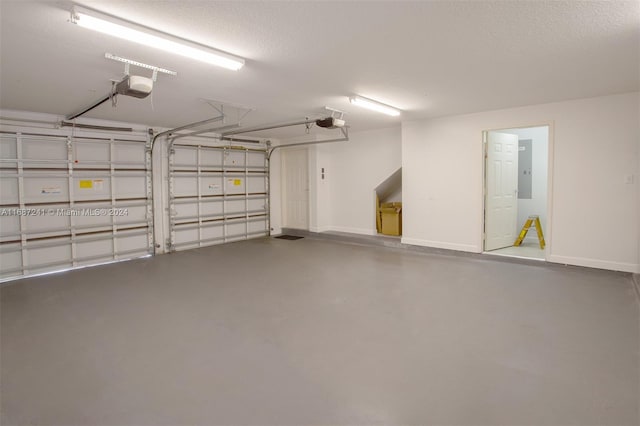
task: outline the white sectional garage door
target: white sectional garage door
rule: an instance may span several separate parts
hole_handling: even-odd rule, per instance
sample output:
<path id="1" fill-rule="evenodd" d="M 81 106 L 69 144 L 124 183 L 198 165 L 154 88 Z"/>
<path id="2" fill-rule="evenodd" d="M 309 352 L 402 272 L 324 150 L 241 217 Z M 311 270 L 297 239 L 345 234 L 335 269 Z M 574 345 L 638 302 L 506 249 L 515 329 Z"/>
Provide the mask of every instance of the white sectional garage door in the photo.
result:
<path id="1" fill-rule="evenodd" d="M 242 147 L 218 147 L 174 144 L 169 157 L 170 227 L 169 250 L 181 250 L 268 235 L 268 179 L 265 150 Z"/>
<path id="2" fill-rule="evenodd" d="M 143 256 L 153 252 L 151 169 L 148 137 L 131 135 L 131 139 L 121 139 L 94 137 L 76 137 L 11 133 L 1 133 L 0 138 L 0 260 L 1 278 L 28 275 Z"/>

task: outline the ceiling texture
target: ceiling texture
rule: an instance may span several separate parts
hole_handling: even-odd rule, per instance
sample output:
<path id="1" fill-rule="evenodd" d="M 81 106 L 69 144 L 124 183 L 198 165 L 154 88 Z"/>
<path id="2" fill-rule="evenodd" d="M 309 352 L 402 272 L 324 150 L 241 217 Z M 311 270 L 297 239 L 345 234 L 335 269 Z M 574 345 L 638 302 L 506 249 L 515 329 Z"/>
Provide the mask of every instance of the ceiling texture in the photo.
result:
<path id="1" fill-rule="evenodd" d="M 324 105 L 342 110 L 353 131 L 390 127 L 402 121 L 436 117 L 640 90 L 640 1 L 476 1 L 354 2 L 146 1 L 81 1 L 77 4 L 245 58 L 245 67 L 238 71 L 230 71 L 84 29 L 69 22 L 71 1 L 0 1 L 0 108 L 50 113 L 63 117 L 91 104 L 110 92 L 111 80 L 123 77 L 124 65 L 104 58 L 105 52 L 179 72 L 177 76 L 159 75 L 151 96 L 143 100 L 121 96 L 115 109 L 108 101 L 85 116 L 162 127 L 173 127 L 215 116 L 216 112 L 203 98 L 253 109 L 242 121 L 243 126 L 291 120 L 322 114 Z M 347 97 L 356 93 L 402 109 L 401 117 L 388 117 L 350 105 Z M 231 121 L 242 115 L 242 110 L 228 110 Z M 131 68 L 134 74 L 150 76 L 150 70 Z"/>

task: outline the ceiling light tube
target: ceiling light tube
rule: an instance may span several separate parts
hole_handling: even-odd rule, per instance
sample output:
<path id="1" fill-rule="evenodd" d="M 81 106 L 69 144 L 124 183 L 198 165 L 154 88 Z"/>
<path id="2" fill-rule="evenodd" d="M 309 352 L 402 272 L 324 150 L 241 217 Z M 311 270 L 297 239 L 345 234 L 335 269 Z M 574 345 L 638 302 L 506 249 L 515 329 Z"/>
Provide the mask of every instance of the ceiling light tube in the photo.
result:
<path id="1" fill-rule="evenodd" d="M 243 67 L 245 61 L 241 58 L 220 51 L 159 32 L 81 7 L 74 6 L 71 12 L 71 21 L 82 27 L 147 46 L 207 63 L 233 70 L 237 70 Z"/>
<path id="2" fill-rule="evenodd" d="M 399 116 L 401 112 L 397 109 L 370 99 L 365 98 L 360 96 L 349 97 L 351 104 L 368 109 L 392 116 Z"/>

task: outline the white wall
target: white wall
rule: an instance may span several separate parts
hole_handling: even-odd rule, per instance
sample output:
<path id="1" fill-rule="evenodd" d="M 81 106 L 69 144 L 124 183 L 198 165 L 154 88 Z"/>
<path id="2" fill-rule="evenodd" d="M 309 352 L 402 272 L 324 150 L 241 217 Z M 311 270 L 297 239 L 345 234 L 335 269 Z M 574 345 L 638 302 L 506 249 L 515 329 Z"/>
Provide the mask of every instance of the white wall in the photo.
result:
<path id="1" fill-rule="evenodd" d="M 317 232 L 330 231 L 338 231 L 372 235 L 376 234 L 375 217 L 375 188 L 401 166 L 401 136 L 400 127 L 350 133 L 350 141 L 314 146 L 310 148 L 310 196 L 312 200 L 311 219 L 311 230 Z M 319 178 L 323 166 L 325 170 L 325 180 Z"/>
<path id="2" fill-rule="evenodd" d="M 401 186 L 396 188 L 393 192 L 384 198 L 385 199 L 380 201 L 382 202 L 402 202 L 402 190 Z"/>
<path id="3" fill-rule="evenodd" d="M 402 202 L 402 171 L 400 167 L 394 173 L 389 176 L 375 188 L 376 193 L 381 203 L 388 202 Z"/>
<path id="4" fill-rule="evenodd" d="M 552 191 L 549 222 L 547 226 L 547 261 L 640 273 L 639 232 L 640 205 L 638 185 L 640 137 L 640 92 L 624 94 L 493 111 L 428 120 L 404 122 L 402 126 L 403 204 L 403 242 L 413 244 L 475 252 L 482 251 L 483 184 L 482 131 L 489 130 L 544 125 L 550 125 L 550 152 L 552 171 Z M 624 183 L 628 175 L 633 175 L 633 184 Z"/>
<path id="5" fill-rule="evenodd" d="M 322 232 L 328 230 L 331 223 L 331 209 L 332 203 L 330 191 L 329 180 L 330 159 L 327 155 L 327 152 L 331 152 L 331 147 L 346 142 L 338 142 L 325 145 L 313 145 L 309 147 L 309 170 L 310 176 L 309 180 L 310 190 L 310 230 L 314 232 Z M 324 180 L 322 177 L 322 168 L 326 169 Z"/>
<path id="6" fill-rule="evenodd" d="M 516 134 L 520 140 L 526 140 L 530 138 L 532 147 L 532 199 L 518 199 L 518 219 L 516 232 L 519 233 L 529 215 L 538 215 L 545 234 L 546 234 L 547 214 L 547 183 L 548 169 L 547 165 L 548 161 L 548 126 L 526 128 L 498 130 L 502 133 Z M 532 229 L 527 235 L 526 240 L 537 242 L 537 233 Z"/>

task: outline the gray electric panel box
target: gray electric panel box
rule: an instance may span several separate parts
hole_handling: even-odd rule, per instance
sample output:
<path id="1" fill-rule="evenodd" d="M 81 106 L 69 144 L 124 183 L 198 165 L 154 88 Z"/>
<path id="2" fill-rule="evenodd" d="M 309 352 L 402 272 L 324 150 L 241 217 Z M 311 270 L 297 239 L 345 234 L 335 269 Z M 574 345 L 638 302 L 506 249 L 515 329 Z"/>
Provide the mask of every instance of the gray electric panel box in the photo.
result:
<path id="1" fill-rule="evenodd" d="M 525 140 L 519 140 L 518 177 L 518 199 L 532 199 L 532 139 L 527 139 Z"/>

